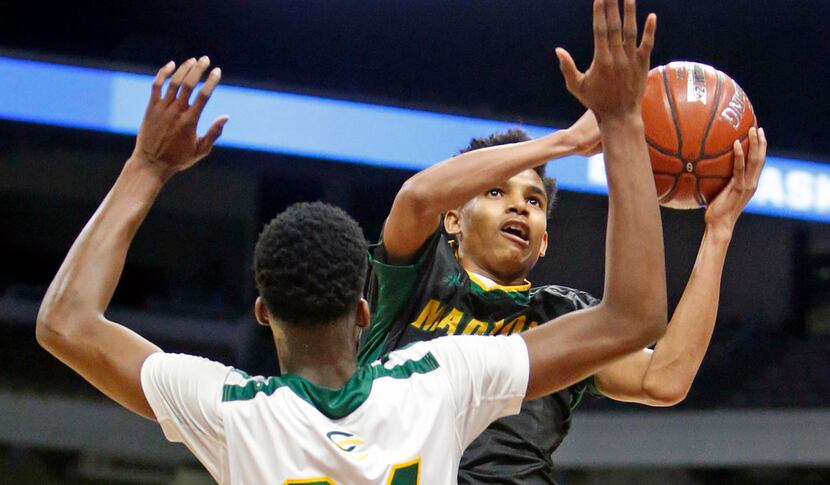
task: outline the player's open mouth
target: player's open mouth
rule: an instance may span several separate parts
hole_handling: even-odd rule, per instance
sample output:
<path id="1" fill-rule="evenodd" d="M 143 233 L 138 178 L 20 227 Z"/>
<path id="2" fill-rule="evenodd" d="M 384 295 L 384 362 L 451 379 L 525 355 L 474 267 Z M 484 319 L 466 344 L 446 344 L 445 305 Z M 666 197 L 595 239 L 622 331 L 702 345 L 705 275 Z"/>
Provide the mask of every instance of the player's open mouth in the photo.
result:
<path id="1" fill-rule="evenodd" d="M 500 232 L 507 238 L 512 240 L 524 246 L 529 245 L 529 229 L 527 225 L 522 222 L 516 221 L 509 221 L 503 225 Z"/>

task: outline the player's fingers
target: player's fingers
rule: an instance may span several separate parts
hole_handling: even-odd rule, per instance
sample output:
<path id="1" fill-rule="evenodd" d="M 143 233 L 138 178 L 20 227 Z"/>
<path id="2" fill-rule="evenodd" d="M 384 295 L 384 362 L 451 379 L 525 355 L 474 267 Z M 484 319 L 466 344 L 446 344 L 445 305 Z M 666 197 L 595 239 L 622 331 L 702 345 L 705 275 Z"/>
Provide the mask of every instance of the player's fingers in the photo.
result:
<path id="1" fill-rule="evenodd" d="M 749 150 L 747 176 L 748 182 L 751 183 L 758 178 L 760 171 L 764 162 L 766 150 L 765 146 L 765 140 L 762 136 L 761 130 L 754 127 L 750 129 L 748 136 L 749 140 Z"/>
<path id="2" fill-rule="evenodd" d="M 608 35 L 607 24 L 605 16 L 605 6 L 603 0 L 594 0 L 593 11 L 593 22 L 594 44 L 595 48 L 594 55 L 595 59 L 601 62 L 606 62 L 610 57 L 610 53 L 608 43 Z"/>
<path id="3" fill-rule="evenodd" d="M 636 15 L 636 0 L 624 0 L 623 40 L 624 47 L 628 53 L 632 53 L 636 50 L 637 36 L 638 31 Z"/>
<path id="4" fill-rule="evenodd" d="M 577 86 L 579 79 L 582 75 L 577 68 L 573 59 L 567 51 L 561 48 L 557 48 L 555 52 L 559 60 L 560 66 L 566 85 L 567 89 L 573 93 Z"/>
<path id="5" fill-rule="evenodd" d="M 656 14 L 652 13 L 648 15 L 644 27 L 643 34 L 638 51 L 640 58 L 641 64 L 647 67 L 650 63 L 650 57 L 654 46 L 657 22 Z"/>
<path id="6" fill-rule="evenodd" d="M 757 129 L 758 141 L 758 152 L 757 157 L 752 164 L 751 170 L 752 171 L 749 177 L 753 190 L 757 187 L 766 159 L 767 146 L 767 142 L 763 128 Z"/>
<path id="7" fill-rule="evenodd" d="M 733 155 L 734 155 L 732 180 L 737 188 L 742 190 L 745 186 L 745 157 L 743 148 L 739 140 L 735 140 L 733 143 Z"/>
<path id="8" fill-rule="evenodd" d="M 760 159 L 763 165 L 764 161 L 765 162 L 767 150 L 767 145 L 768 147 L 766 136 L 763 128 L 758 128 L 759 143 L 760 151 Z"/>
<path id="9" fill-rule="evenodd" d="M 756 128 L 757 143 L 759 160 L 763 160 L 766 155 L 767 146 L 767 142 L 763 128 Z"/>
<path id="10" fill-rule="evenodd" d="M 196 61 L 194 58 L 190 58 L 180 65 L 171 78 L 165 96 L 165 100 L 169 103 L 173 102 L 176 98 L 180 86 L 186 76 Z"/>
<path id="11" fill-rule="evenodd" d="M 164 83 L 174 70 L 175 68 L 175 62 L 170 61 L 159 69 L 152 83 L 151 96 L 151 103 L 158 101 L 161 97 L 161 91 Z"/>
<path id="12" fill-rule="evenodd" d="M 620 15 L 619 4 L 618 0 L 605 0 L 605 13 L 607 25 L 607 33 L 609 45 L 613 53 L 618 54 L 622 48 L 622 23 Z"/>
<path id="13" fill-rule="evenodd" d="M 202 56 L 190 70 L 183 80 L 176 102 L 182 109 L 186 109 L 189 103 L 190 96 L 194 88 L 201 78 L 204 72 L 210 66 L 210 59 L 206 56 Z"/>
<path id="14" fill-rule="evenodd" d="M 211 150 L 216 141 L 220 136 L 223 130 L 223 128 L 229 119 L 229 115 L 222 115 L 216 119 L 206 133 L 198 140 L 197 149 L 197 156 L 200 158 L 206 156 Z"/>
<path id="15" fill-rule="evenodd" d="M 757 159 L 757 155 L 759 154 L 759 142 L 758 131 L 756 127 L 751 127 L 748 132 L 747 136 L 749 144 L 748 146 L 749 156 L 748 158 L 751 160 Z"/>
<path id="16" fill-rule="evenodd" d="M 221 69 L 217 67 L 211 70 L 205 82 L 199 92 L 193 104 L 190 109 L 190 111 L 194 117 L 198 119 L 216 87 L 221 79 Z"/>

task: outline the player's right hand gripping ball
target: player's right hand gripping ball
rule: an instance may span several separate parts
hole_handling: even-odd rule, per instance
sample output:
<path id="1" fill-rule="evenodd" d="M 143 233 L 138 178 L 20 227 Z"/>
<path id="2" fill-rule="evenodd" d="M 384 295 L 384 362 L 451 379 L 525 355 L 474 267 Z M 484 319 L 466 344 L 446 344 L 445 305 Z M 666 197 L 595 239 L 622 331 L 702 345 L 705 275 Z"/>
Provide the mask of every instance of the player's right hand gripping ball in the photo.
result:
<path id="1" fill-rule="evenodd" d="M 652 69 L 649 74 L 643 104 L 643 117 L 647 142 L 660 205 L 678 209 L 692 209 L 706 206 L 728 184 L 733 172 L 733 141 L 740 140 L 745 154 L 748 148 L 748 130 L 757 124 L 752 105 L 743 90 L 730 77 L 708 65 L 691 62 L 674 62 Z"/>

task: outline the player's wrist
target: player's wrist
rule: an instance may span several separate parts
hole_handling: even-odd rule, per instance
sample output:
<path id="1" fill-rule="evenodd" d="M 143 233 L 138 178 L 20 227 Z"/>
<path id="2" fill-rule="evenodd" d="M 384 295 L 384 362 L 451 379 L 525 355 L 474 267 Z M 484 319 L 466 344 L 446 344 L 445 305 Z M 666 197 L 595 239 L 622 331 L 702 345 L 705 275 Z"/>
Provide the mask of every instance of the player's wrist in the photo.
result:
<path id="1" fill-rule="evenodd" d="M 166 183 L 177 172 L 169 167 L 165 166 L 140 150 L 136 149 L 127 161 L 125 166 L 125 170 L 129 170 L 133 173 L 147 179 L 148 183 L 157 182 L 162 185 Z"/>
<path id="2" fill-rule="evenodd" d="M 644 130 L 644 124 L 640 107 L 638 105 L 636 110 L 627 110 L 618 112 L 606 113 L 597 116 L 600 127 L 624 127 L 634 129 L 639 129 Z"/>
<path id="3" fill-rule="evenodd" d="M 714 243 L 728 245 L 731 241 L 734 229 L 734 224 L 726 221 L 718 221 L 716 222 L 707 222 L 705 228 L 704 232 L 706 239 Z"/>
<path id="4" fill-rule="evenodd" d="M 558 130 L 543 137 L 545 149 L 545 156 L 548 160 L 578 153 L 579 148 L 577 138 L 571 128 L 567 128 Z"/>

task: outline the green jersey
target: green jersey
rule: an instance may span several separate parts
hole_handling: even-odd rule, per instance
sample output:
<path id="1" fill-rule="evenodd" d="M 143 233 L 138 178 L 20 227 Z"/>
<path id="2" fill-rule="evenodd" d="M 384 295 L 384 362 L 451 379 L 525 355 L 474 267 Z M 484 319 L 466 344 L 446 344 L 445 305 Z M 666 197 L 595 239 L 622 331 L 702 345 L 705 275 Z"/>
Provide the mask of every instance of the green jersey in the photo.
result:
<path id="1" fill-rule="evenodd" d="M 428 340 L 447 335 L 509 335 L 537 326 L 569 312 L 589 307 L 599 302 L 588 293 L 565 287 L 552 285 L 532 288 L 529 282 L 518 286 L 499 286 L 465 270 L 458 262 L 450 241 L 439 230 L 421 249 L 413 265 L 387 265 L 382 242 L 370 249 L 372 274 L 369 297 L 373 318 L 369 332 L 362 338 L 359 358 L 361 362 L 371 362 L 383 354 L 418 341 Z M 568 432 L 572 412 L 589 386 L 589 380 L 548 396 L 525 402 L 519 415 L 503 418 L 490 425 L 467 449 L 462 458 L 459 471 L 459 483 L 542 484 L 554 483 L 552 455 Z"/>

